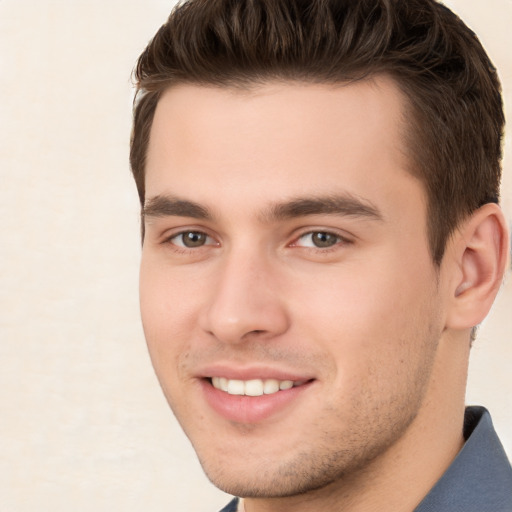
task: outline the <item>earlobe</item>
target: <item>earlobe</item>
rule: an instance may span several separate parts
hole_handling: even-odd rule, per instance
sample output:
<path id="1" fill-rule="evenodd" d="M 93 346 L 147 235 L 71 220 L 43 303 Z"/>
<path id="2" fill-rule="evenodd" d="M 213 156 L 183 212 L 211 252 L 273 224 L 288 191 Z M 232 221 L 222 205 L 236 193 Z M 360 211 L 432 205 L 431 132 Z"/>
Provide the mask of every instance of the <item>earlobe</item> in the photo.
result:
<path id="1" fill-rule="evenodd" d="M 460 330 L 469 329 L 479 324 L 485 317 L 489 311 L 501 285 L 508 261 L 509 241 L 508 229 L 502 211 L 498 205 L 490 203 L 483 206 L 473 213 L 459 228 L 453 240 L 453 256 L 458 267 L 457 278 L 453 284 L 451 302 L 447 323 L 448 327 Z"/>

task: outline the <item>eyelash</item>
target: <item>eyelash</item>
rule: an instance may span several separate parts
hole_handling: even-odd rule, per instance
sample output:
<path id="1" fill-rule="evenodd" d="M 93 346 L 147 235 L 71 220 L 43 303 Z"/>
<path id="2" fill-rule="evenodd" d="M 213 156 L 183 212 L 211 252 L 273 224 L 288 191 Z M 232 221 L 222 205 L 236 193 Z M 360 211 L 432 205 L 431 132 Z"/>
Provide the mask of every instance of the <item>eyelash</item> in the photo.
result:
<path id="1" fill-rule="evenodd" d="M 293 247 L 301 247 L 313 251 L 321 253 L 326 253 L 338 250 L 340 246 L 344 246 L 352 243 L 352 241 L 336 232 L 323 229 L 319 229 L 315 230 L 311 230 L 300 234 L 290 245 Z M 312 237 L 315 235 L 325 235 L 329 237 L 332 237 L 337 240 L 331 245 L 324 247 L 320 247 L 312 245 L 310 246 L 300 246 L 298 242 L 302 239 L 308 236 Z"/>
<path id="2" fill-rule="evenodd" d="M 336 232 L 323 229 L 305 231 L 295 238 L 287 247 L 297 247 L 320 253 L 326 253 L 337 250 L 342 246 L 349 245 L 352 241 Z M 220 245 L 214 238 L 204 231 L 198 230 L 190 229 L 175 233 L 163 240 L 163 244 L 169 244 L 173 246 L 173 250 L 180 253 L 188 253 L 202 249 L 209 246 L 216 246 Z M 315 235 L 322 235 L 335 238 L 335 243 L 324 247 L 314 246 L 314 243 L 308 247 L 307 245 L 301 246 L 298 242 L 306 237 Z M 183 237 L 188 234 L 207 237 L 205 243 L 194 247 L 187 247 L 183 242 Z M 181 238 L 182 243 L 178 244 L 175 240 Z M 208 243 L 208 240 L 215 242 L 213 243 Z"/>
<path id="3" fill-rule="evenodd" d="M 207 243 L 200 245 L 196 247 L 187 247 L 183 242 L 183 236 L 189 234 L 193 234 L 206 237 L 206 240 L 214 240 L 214 238 L 209 235 L 205 232 L 200 230 L 188 229 L 190 230 L 184 230 L 180 232 L 175 233 L 168 237 L 163 240 L 163 243 L 172 245 L 176 251 L 185 253 L 196 250 L 204 248 L 205 246 L 220 245 L 217 243 Z M 182 244 L 178 244 L 174 241 L 181 237 L 182 241 Z"/>

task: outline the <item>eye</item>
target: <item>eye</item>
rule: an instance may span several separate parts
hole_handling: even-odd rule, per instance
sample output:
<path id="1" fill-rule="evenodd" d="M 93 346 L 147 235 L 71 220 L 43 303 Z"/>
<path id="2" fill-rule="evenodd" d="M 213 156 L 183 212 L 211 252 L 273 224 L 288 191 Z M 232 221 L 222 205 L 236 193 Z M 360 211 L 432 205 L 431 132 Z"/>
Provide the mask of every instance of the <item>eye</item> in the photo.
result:
<path id="1" fill-rule="evenodd" d="M 197 248 L 207 245 L 214 245 L 215 241 L 209 236 L 206 233 L 198 231 L 186 231 L 177 234 L 168 239 L 168 241 L 179 247 L 186 248 L 190 249 Z"/>
<path id="2" fill-rule="evenodd" d="M 315 231 L 304 234 L 298 238 L 294 245 L 303 247 L 307 247 L 323 249 L 332 247 L 344 241 L 342 237 L 333 233 L 325 231 Z"/>

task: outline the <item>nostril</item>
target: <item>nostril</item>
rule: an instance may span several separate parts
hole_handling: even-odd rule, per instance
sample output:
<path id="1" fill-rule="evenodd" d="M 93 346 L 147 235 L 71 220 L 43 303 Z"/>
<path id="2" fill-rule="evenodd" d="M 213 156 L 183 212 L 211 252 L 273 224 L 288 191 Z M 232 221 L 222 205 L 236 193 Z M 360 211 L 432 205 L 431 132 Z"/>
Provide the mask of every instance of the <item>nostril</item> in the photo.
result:
<path id="1" fill-rule="evenodd" d="M 243 335 L 241 339 L 246 341 L 254 337 L 256 338 L 264 336 L 267 331 L 262 329 L 256 329 L 258 330 L 253 330 L 249 331 Z"/>

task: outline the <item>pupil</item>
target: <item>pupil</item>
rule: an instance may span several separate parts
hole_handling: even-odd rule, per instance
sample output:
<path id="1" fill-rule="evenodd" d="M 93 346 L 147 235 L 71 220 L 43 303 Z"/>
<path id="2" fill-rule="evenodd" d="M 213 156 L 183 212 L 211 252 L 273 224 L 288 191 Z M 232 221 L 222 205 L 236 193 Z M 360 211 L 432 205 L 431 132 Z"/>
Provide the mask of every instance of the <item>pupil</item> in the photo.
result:
<path id="1" fill-rule="evenodd" d="M 321 248 L 330 247 L 337 243 L 337 237 L 329 233 L 323 232 L 314 233 L 312 237 L 314 245 Z"/>
<path id="2" fill-rule="evenodd" d="M 198 232 L 189 232 L 183 235 L 183 242 L 186 247 L 198 247 L 204 245 L 206 238 L 205 234 Z"/>

